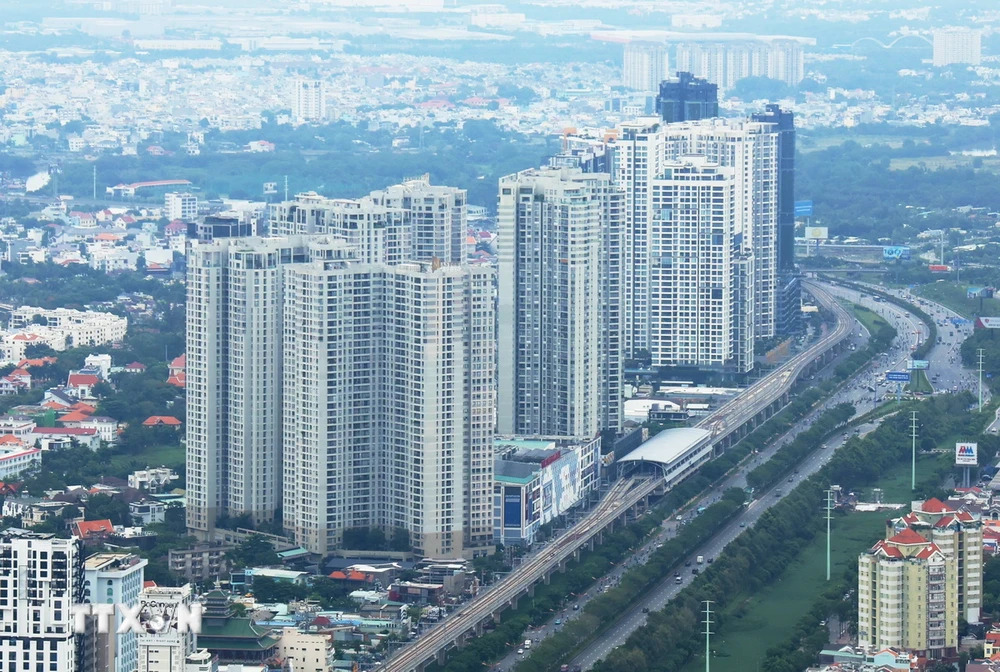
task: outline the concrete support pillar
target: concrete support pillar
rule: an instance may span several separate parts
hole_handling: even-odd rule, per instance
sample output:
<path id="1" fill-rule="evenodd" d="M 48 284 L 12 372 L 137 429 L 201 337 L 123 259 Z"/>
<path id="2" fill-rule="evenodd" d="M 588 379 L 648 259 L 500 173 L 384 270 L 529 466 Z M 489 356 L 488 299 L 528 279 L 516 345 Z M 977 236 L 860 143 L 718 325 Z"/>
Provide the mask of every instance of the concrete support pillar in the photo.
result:
<path id="1" fill-rule="evenodd" d="M 549 585 L 551 580 L 551 572 L 547 572 L 547 573 L 543 575 L 542 580 L 545 585 Z M 533 592 L 532 595 L 533 597 Z"/>
<path id="2" fill-rule="evenodd" d="M 527 595 L 530 597 L 534 597 L 535 593 L 535 586 L 536 585 L 532 584 L 527 588 Z"/>

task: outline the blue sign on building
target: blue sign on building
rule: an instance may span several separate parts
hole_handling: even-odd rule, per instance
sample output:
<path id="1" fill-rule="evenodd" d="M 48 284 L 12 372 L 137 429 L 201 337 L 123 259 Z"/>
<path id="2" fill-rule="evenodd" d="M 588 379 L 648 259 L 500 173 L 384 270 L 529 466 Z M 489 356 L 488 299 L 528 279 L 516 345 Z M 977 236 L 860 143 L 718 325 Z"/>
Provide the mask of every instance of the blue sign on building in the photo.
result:
<path id="1" fill-rule="evenodd" d="M 795 217 L 809 217 L 813 215 L 813 201 L 810 200 L 806 201 L 795 201 L 794 206 L 794 213 Z"/>

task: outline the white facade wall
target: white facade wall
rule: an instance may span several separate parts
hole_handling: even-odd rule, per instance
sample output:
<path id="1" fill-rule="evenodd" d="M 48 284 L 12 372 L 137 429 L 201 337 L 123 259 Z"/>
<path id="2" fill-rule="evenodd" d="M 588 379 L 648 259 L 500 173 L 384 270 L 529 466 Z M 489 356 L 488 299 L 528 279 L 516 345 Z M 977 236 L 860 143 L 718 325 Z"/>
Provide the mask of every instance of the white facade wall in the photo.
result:
<path id="1" fill-rule="evenodd" d="M 683 366 L 724 369 L 744 373 L 753 367 L 753 337 L 747 331 L 752 322 L 752 294 L 750 290 L 753 254 L 745 240 L 742 218 L 737 215 L 735 170 L 710 163 L 702 157 L 692 157 L 685 161 L 667 165 L 662 176 L 651 180 L 649 211 L 653 214 L 650 229 L 650 313 L 649 346 L 653 366 Z"/>
<path id="2" fill-rule="evenodd" d="M 141 633 L 138 637 L 138 672 L 187 672 L 185 666 L 187 657 L 195 652 L 196 636 L 190 632 L 181 632 L 173 625 L 164 632 Z M 152 587 L 144 589 L 140 596 L 140 603 L 149 603 L 155 605 L 180 605 L 189 609 L 193 601 L 190 583 L 180 587 Z M 149 613 L 160 613 L 158 608 Z"/>
<path id="3" fill-rule="evenodd" d="M 136 606 L 143 588 L 144 570 L 149 561 L 127 554 L 104 553 L 89 557 L 84 562 L 84 578 L 87 601 L 92 603 Z M 138 664 L 138 653 L 137 634 L 131 631 L 116 633 L 123 621 L 123 614 L 116 609 L 111 634 L 96 634 L 97 660 L 100 668 L 115 672 L 135 672 Z M 104 667 L 113 662 L 114 667 Z"/>
<path id="4" fill-rule="evenodd" d="M 74 631 L 74 617 L 71 606 L 83 602 L 83 579 L 80 553 L 82 549 L 78 539 L 57 539 L 50 535 L 19 531 L 8 531 L 0 535 L 0 633 L 0 656 L 5 668 L 19 670 L 35 670 L 40 662 L 43 670 L 70 671 L 82 664 L 81 643 Z"/>
<path id="5" fill-rule="evenodd" d="M 621 421 L 621 317 L 620 308 L 621 193 L 606 174 L 588 174 L 572 168 L 547 168 L 523 171 L 501 179 L 498 218 L 499 277 L 498 354 L 498 433 L 508 435 L 542 435 L 590 438 L 603 428 L 619 428 Z"/>
<path id="6" fill-rule="evenodd" d="M 492 436 L 494 398 L 493 307 L 493 272 L 487 268 L 406 264 L 395 266 L 325 262 L 297 265 L 286 272 L 284 424 L 285 524 L 300 545 L 323 554 L 337 547 L 345 529 L 364 526 L 408 529 L 412 544 L 426 556 L 453 557 L 487 548 L 491 542 Z"/>
<path id="7" fill-rule="evenodd" d="M 635 42 L 626 44 L 624 48 L 623 65 L 623 84 L 625 88 L 643 92 L 657 92 L 661 82 L 669 77 L 669 60 L 665 44 Z"/>

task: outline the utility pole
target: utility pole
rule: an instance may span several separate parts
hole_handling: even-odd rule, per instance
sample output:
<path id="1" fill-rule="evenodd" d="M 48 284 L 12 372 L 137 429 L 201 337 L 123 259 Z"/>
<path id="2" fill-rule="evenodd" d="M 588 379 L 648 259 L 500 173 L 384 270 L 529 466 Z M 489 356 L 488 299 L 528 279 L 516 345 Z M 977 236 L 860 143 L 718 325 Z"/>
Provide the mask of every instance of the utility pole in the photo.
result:
<path id="1" fill-rule="evenodd" d="M 96 162 L 93 168 L 93 189 L 92 198 L 96 201 L 97 182 L 96 169 Z"/>
<path id="2" fill-rule="evenodd" d="M 833 507 L 833 489 L 825 489 L 826 497 L 826 512 L 825 516 L 827 525 L 826 566 L 826 580 L 829 581 L 831 574 L 831 526 Z"/>
<path id="3" fill-rule="evenodd" d="M 912 410 L 911 415 L 911 491 L 915 491 L 915 463 L 916 449 L 917 427 L 917 412 Z"/>
<path id="4" fill-rule="evenodd" d="M 983 375 L 984 353 L 984 349 L 982 348 L 977 349 L 978 359 L 978 409 L 981 413 L 983 405 Z"/>
<path id="5" fill-rule="evenodd" d="M 704 600 L 705 607 L 703 624 L 706 626 L 704 631 L 705 639 L 705 672 L 710 672 L 710 637 L 712 633 L 710 628 L 713 623 L 711 618 L 712 614 L 711 608 L 712 600 Z"/>

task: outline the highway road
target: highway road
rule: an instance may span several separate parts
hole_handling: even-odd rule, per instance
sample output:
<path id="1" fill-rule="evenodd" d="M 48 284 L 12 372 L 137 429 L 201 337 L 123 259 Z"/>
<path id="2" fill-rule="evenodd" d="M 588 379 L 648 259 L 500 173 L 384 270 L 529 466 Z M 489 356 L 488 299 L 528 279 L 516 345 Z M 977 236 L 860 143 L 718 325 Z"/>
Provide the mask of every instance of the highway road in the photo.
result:
<path id="1" fill-rule="evenodd" d="M 897 327 L 897 337 L 889 355 L 873 363 L 841 389 L 826 406 L 846 401 L 861 406 L 859 413 L 872 409 L 876 404 L 871 401 L 876 395 L 868 391 L 869 382 L 879 377 L 883 378 L 887 362 L 892 367 L 904 365 L 912 349 L 927 337 L 926 326 L 915 316 L 892 304 L 873 301 L 852 291 L 825 285 L 830 293 L 872 307 Z M 765 493 L 757 493 L 757 499 L 712 539 L 689 553 L 688 562 L 700 555 L 713 559 L 747 527 L 752 525 L 770 507 L 821 467 L 854 431 L 838 433 L 801 463 L 794 474 Z M 670 577 L 644 599 L 630 608 L 610 630 L 574 658 L 571 662 L 586 670 L 626 641 L 631 634 L 646 622 L 645 610 L 656 611 L 661 609 L 694 578 L 686 566 L 679 571 L 682 583 L 678 584 Z M 822 409 L 817 409 L 793 427 L 749 467 L 765 460 L 779 447 L 810 426 Z M 948 361 L 954 358 L 960 341 L 955 339 L 932 348 L 929 358 L 933 361 Z M 745 487 L 748 468 L 742 468 L 727 481 L 724 487 Z M 877 424 L 869 423 L 855 428 L 861 436 L 873 430 Z M 886 403 L 885 387 L 877 388 L 879 403 Z M 853 338 L 859 338 L 862 327 L 858 324 Z M 712 500 L 706 499 L 697 505 L 704 505 Z"/>
<path id="2" fill-rule="evenodd" d="M 380 669 L 395 672 L 412 672 L 444 650 L 469 635 L 487 618 L 503 610 L 554 567 L 572 556 L 600 530 L 619 517 L 637 501 L 656 488 L 659 479 L 630 478 L 617 482 L 594 508 L 578 523 L 543 549 L 527 556 L 517 570 L 461 607 L 459 611 L 425 632 L 414 642 L 397 650 Z M 751 386 L 744 395 L 728 403 L 702 422 L 714 427 L 717 437 L 721 438 L 761 412 L 776 399 L 785 394 L 802 371 L 811 365 L 831 347 L 852 333 L 854 320 L 820 285 L 811 282 L 809 289 L 819 303 L 835 313 L 838 325 L 817 342 L 793 358 L 778 370 Z"/>

